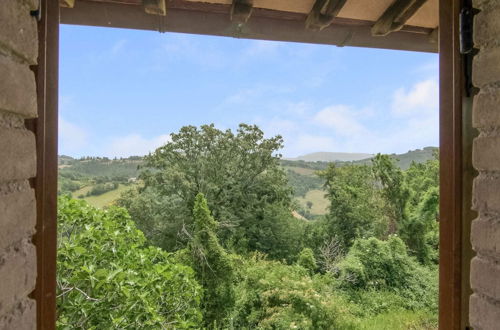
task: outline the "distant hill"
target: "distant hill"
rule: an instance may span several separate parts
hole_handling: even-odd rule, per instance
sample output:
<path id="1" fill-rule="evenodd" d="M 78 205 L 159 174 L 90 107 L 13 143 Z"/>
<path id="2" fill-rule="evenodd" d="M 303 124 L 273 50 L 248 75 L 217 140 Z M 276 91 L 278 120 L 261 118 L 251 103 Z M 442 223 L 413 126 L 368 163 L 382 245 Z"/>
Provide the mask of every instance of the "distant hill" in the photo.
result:
<path id="1" fill-rule="evenodd" d="M 404 170 L 408 169 L 412 162 L 423 163 L 429 160 L 434 159 L 434 154 L 438 151 L 438 147 L 426 147 L 422 149 L 411 150 L 406 153 L 402 154 L 390 154 L 389 156 L 395 160 L 396 160 L 397 164 L 400 168 Z M 358 161 L 352 163 L 359 164 L 370 164 L 370 159 L 366 159 Z"/>
<path id="2" fill-rule="evenodd" d="M 84 199 L 95 206 L 100 207 L 112 204 L 119 196 L 121 192 L 127 190 L 130 186 L 138 184 L 139 167 L 143 162 L 143 157 L 137 156 L 121 159 L 111 159 L 104 157 L 87 157 L 76 159 L 62 154 L 59 158 L 59 193 L 71 193 L 72 197 Z M 292 159 L 282 159 L 281 164 L 287 173 L 289 185 L 294 189 L 294 196 L 301 208 L 301 215 L 308 213 L 313 216 L 318 216 L 327 213 L 328 202 L 324 196 L 325 192 L 322 189 L 324 181 L 315 174 L 317 170 L 324 170 L 332 161 L 340 166 L 352 164 L 371 164 L 371 154 L 355 153 L 316 152 Z M 434 158 L 434 154 L 439 149 L 435 147 L 427 147 L 422 149 L 412 150 L 403 154 L 393 154 L 389 156 L 397 161 L 397 165 L 403 169 L 407 169 L 412 162 L 422 163 Z M 100 194 L 89 195 L 91 190 L 95 187 L 106 183 L 117 184 L 117 188 Z M 308 202 L 313 203 L 308 208 Z"/>
<path id="3" fill-rule="evenodd" d="M 373 157 L 373 154 L 361 153 L 355 153 L 333 152 L 315 152 L 293 158 L 285 158 L 285 160 L 297 161 L 302 160 L 302 161 L 315 162 L 319 161 L 322 162 L 347 161 L 356 161 L 365 159 Z"/>

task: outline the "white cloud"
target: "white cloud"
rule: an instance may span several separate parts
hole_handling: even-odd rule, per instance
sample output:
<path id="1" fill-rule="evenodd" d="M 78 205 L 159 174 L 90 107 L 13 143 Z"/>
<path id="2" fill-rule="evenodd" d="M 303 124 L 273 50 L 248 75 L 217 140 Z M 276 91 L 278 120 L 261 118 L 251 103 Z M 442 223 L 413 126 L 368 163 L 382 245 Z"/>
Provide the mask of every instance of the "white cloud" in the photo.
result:
<path id="1" fill-rule="evenodd" d="M 415 83 L 410 89 L 400 88 L 394 92 L 392 104 L 392 110 L 393 114 L 401 116 L 409 116 L 426 114 L 435 112 L 438 108 L 439 94 L 439 88 L 437 79 L 431 78 Z"/>
<path id="2" fill-rule="evenodd" d="M 365 127 L 360 123 L 357 117 L 357 113 L 350 107 L 343 105 L 332 105 L 320 111 L 314 115 L 313 120 L 316 125 L 331 128 L 338 134 L 344 136 L 353 136 L 361 134 L 366 131 Z"/>
<path id="3" fill-rule="evenodd" d="M 171 141 L 170 135 L 162 135 L 149 139 L 145 138 L 139 134 L 131 134 L 121 137 L 113 138 L 106 151 L 106 155 L 113 157 L 126 157 L 136 155 L 144 155 L 154 151 L 159 147 L 170 141 Z"/>
<path id="4" fill-rule="evenodd" d="M 62 118 L 59 118 L 59 148 L 62 153 L 69 154 L 78 154 L 82 149 L 88 145 L 88 135 L 86 131 L 82 128 L 75 124 L 69 122 Z"/>

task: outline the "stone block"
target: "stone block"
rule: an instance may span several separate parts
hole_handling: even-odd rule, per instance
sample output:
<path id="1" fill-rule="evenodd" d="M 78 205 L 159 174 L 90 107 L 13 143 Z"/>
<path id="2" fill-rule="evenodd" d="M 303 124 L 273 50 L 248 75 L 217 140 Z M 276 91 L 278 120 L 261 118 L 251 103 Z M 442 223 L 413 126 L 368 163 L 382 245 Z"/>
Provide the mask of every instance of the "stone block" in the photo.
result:
<path id="1" fill-rule="evenodd" d="M 7 57 L 0 55 L 0 109 L 21 115 L 25 118 L 33 118 L 37 116 L 37 100 L 36 85 L 34 73 L 30 70 L 28 65 L 24 65 L 13 61 Z"/>
<path id="2" fill-rule="evenodd" d="M 498 305 L 487 300 L 483 298 L 476 294 L 473 294 L 470 298 L 469 313 L 469 317 L 471 325 L 474 329 L 489 330 L 498 330 L 498 326 L 500 325 L 500 309 Z"/>
<path id="3" fill-rule="evenodd" d="M 17 303 L 23 300 L 34 290 L 36 282 L 36 248 L 29 241 L 23 240 L 17 245 L 4 252 L 0 257 L 0 277 L 1 281 L 0 300 L 0 315 L 5 315 Z"/>
<path id="4" fill-rule="evenodd" d="M 14 191 L 10 193 L 0 195 L 0 222 L 1 226 L 0 235 L 0 251 L 2 251 L 9 246 L 25 238 L 30 237 L 34 234 L 36 221 L 36 204 L 34 190 L 30 188 L 18 191 Z"/>
<path id="5" fill-rule="evenodd" d="M 37 29 L 36 18 L 30 15 L 31 8 L 24 1 L 16 0 L 2 0 L 0 3 L 0 47 L 4 53 L 13 53 L 30 64 L 36 64 L 38 53 Z"/>
<path id="6" fill-rule="evenodd" d="M 35 176 L 36 172 L 36 144 L 34 134 L 30 131 L 23 129 L 12 129 L 0 128 L 0 182 L 27 179 Z"/>
<path id="7" fill-rule="evenodd" d="M 478 55 L 474 56 L 472 73 L 473 77 L 473 84 L 477 87 L 482 88 L 489 84 L 493 84 L 500 81 L 500 47 L 489 49 L 481 49 Z"/>
<path id="8" fill-rule="evenodd" d="M 476 128 L 484 128 L 489 129 L 493 128 L 500 127 L 500 88 L 496 89 L 493 89 L 487 92 L 486 91 L 482 91 L 474 97 L 473 104 L 473 126 Z"/>
<path id="9" fill-rule="evenodd" d="M 481 252 L 488 255 L 493 255 L 500 259 L 500 221 L 497 219 L 484 219 L 480 218 L 472 221 L 471 234 L 471 241 L 473 248 L 476 252 Z"/>
<path id="10" fill-rule="evenodd" d="M 482 258 L 475 256 L 471 263 L 471 272 L 470 274 L 471 286 L 474 292 L 478 292 L 495 300 L 500 300 L 500 266 L 496 264 L 492 261 Z"/>
<path id="11" fill-rule="evenodd" d="M 474 139 L 473 150 L 473 163 L 474 167 L 478 170 L 489 171 L 500 171 L 500 136 L 485 136 Z"/>

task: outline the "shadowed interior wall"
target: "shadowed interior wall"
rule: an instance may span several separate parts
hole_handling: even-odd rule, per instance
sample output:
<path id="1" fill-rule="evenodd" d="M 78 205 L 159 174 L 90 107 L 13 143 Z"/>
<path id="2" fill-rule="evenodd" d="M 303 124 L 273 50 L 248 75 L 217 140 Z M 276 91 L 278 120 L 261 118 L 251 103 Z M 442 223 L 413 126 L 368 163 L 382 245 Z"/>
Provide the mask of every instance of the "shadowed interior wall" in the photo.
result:
<path id="1" fill-rule="evenodd" d="M 38 8 L 38 0 L 1 0 L 0 5 L 0 329 L 36 329 L 36 314 L 35 301 L 28 296 L 34 290 L 36 279 L 36 251 L 32 241 L 36 220 L 36 206 L 34 189 L 30 185 L 29 179 L 36 176 L 36 152 L 35 135 L 25 127 L 25 119 L 34 118 L 37 114 L 37 98 L 35 77 L 29 66 L 36 64 L 38 53 L 37 30 L 36 20 L 29 12 Z"/>
<path id="2" fill-rule="evenodd" d="M 471 239 L 473 247 L 477 254 L 473 259 L 471 265 L 471 286 L 474 292 L 470 298 L 470 307 L 469 314 L 471 325 L 476 329 L 498 329 L 500 325 L 500 0 L 474 0 L 474 6 L 482 11 L 474 17 L 474 43 L 479 52 L 474 58 L 473 69 L 473 84 L 481 90 L 474 99 L 473 108 L 473 126 L 479 130 L 479 136 L 474 140 L 473 151 L 473 164 L 480 174 L 475 178 L 473 192 L 473 207 L 480 215 L 472 223 Z"/>

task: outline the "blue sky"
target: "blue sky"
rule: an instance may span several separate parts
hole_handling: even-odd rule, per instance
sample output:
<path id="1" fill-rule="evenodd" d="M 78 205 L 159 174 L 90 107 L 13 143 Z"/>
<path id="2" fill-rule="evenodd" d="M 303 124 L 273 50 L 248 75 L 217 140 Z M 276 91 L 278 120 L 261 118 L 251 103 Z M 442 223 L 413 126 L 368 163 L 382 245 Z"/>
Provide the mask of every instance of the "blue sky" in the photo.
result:
<path id="1" fill-rule="evenodd" d="M 291 157 L 317 151 L 402 153 L 412 149 L 438 145 L 438 59 L 436 54 L 263 41 L 119 29 L 69 26 L 62 25 L 60 33 L 60 123 L 59 153 L 74 156 L 116 156 L 143 155 L 168 141 L 169 135 L 185 125 L 199 125 L 213 123 L 220 129 L 236 128 L 240 122 L 256 124 L 269 136 L 281 134 L 285 140 L 284 156 Z"/>

